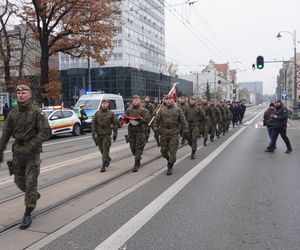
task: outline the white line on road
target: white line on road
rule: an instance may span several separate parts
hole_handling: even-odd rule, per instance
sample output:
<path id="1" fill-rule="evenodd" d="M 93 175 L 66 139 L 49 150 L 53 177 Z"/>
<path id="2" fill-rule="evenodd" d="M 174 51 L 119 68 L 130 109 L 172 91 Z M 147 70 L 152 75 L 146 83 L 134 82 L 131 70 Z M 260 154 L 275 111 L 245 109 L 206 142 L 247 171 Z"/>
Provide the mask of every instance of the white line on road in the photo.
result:
<path id="1" fill-rule="evenodd" d="M 150 176 L 147 177 L 138 183 L 135 184 L 128 189 L 124 191 L 107 201 L 83 215 L 49 235 L 27 248 L 25 249 L 31 250 L 35 250 L 40 249 L 45 246 L 62 236 L 93 217 L 111 205 L 115 203 L 137 189 L 158 176 L 166 170 L 162 168 Z M 240 134 L 247 128 L 245 126 L 238 131 L 233 136 L 228 139 L 211 154 L 214 154 L 214 158 L 231 142 Z M 122 238 L 118 245 L 122 245 L 129 239 L 128 236 L 129 236 L 126 232 L 126 238 Z M 177 160 L 176 164 L 186 159 L 186 157 L 190 156 L 190 152 Z M 195 168 L 200 164 L 207 164 L 209 163 L 207 158 L 212 156 L 210 155 L 199 163 Z M 100 247 L 111 238 L 114 234 L 111 236 L 101 244 L 99 245 L 97 249 L 106 249 Z M 120 228 L 117 232 L 122 229 L 126 231 L 125 226 L 137 216 L 137 215 L 130 220 L 130 221 Z M 179 181 L 183 178 L 192 171 L 192 170 L 179 180 Z M 137 231 L 136 229 L 130 232 L 133 236 L 132 232 Z M 145 218 L 147 220 L 143 223 L 145 224 L 149 219 Z M 200 146 L 197 150 L 198 150 L 204 146 Z M 118 249 L 117 248 L 106 248 L 109 249 Z M 152 203 L 143 210 L 143 211 L 152 204 Z M 162 195 L 170 189 L 169 189 L 162 194 Z M 160 198 L 160 195 L 156 200 Z M 139 229 L 142 224 L 139 225 Z M 178 182 L 177 181 L 172 187 Z M 141 211 L 138 215 L 140 216 Z"/>
<path id="2" fill-rule="evenodd" d="M 247 128 L 243 127 L 228 139 L 209 155 L 192 169 L 182 177 L 164 192 L 125 224 L 109 237 L 98 246 L 95 250 L 102 250 L 119 249 L 129 239 L 143 226 L 158 212 L 179 192 L 211 162 L 216 157 L 237 137 Z"/>
<path id="3" fill-rule="evenodd" d="M 51 146 L 65 143 L 77 141 L 87 139 L 93 137 L 91 136 L 84 136 L 82 137 L 81 137 L 73 139 L 65 140 L 56 142 L 46 143 L 48 144 L 43 144 L 43 147 Z M 127 130 L 122 130 L 117 132 L 120 133 L 118 134 L 125 132 L 127 132 Z M 4 153 L 10 153 L 13 151 L 9 150 L 8 151 L 4 151 Z"/>
<path id="4" fill-rule="evenodd" d="M 44 173 L 47 172 L 60 168 L 87 160 L 89 160 L 93 158 L 100 157 L 100 153 L 99 152 L 95 152 L 88 155 L 82 156 L 68 160 L 41 168 L 41 169 L 40 173 Z M 5 184 L 8 183 L 13 182 L 13 177 L 6 177 L 1 179 L 0 180 L 0 186 Z M 126 145 L 120 145 L 120 146 L 113 148 L 110 152 L 112 153 L 116 151 L 124 149 L 129 147 Z"/>

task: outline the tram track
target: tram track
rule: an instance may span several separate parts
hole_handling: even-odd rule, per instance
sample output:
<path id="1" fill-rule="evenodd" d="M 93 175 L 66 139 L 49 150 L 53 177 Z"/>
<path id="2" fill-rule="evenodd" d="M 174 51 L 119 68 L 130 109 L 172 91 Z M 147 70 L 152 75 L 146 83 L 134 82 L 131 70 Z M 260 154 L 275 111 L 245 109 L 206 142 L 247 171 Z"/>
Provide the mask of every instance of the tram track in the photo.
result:
<path id="1" fill-rule="evenodd" d="M 57 208 L 77 199 L 109 184 L 131 173 L 133 169 L 129 169 L 122 172 L 100 183 L 93 185 L 74 194 L 57 202 L 46 207 L 33 213 L 32 217 L 33 219 L 46 214 Z M 1 236 L 18 227 L 20 223 L 20 220 L 17 220 L 0 229 L 0 236 Z M 79 176 L 95 170 L 99 168 L 98 166 L 91 169 L 77 174 L 73 176 L 57 182 L 47 186 L 50 187 L 58 184 L 62 182 Z M 142 168 L 150 164 L 156 160 L 162 157 L 160 154 L 143 163 Z M 22 193 L 17 196 L 11 197 L 7 199 L 0 202 L 0 204 L 3 204 L 17 198 L 25 194 Z M 132 154 L 121 157 L 113 162 L 121 161 L 129 157 L 132 157 Z M 154 144 L 147 148 L 147 150 L 157 147 L 158 145 Z M 40 190 L 47 187 L 45 186 L 39 189 Z M 181 148 L 186 145 L 178 147 Z M 166 166 L 162 166 L 162 168 L 164 167 Z"/>

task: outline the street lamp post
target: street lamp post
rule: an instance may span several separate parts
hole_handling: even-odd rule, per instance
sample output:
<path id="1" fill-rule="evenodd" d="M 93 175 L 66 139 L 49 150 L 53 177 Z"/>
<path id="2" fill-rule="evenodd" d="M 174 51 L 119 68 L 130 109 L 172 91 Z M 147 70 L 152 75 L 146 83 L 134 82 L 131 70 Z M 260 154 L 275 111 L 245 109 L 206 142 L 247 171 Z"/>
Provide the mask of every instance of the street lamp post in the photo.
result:
<path id="1" fill-rule="evenodd" d="M 297 54 L 296 43 L 297 45 L 296 36 L 296 30 L 294 30 L 294 33 L 293 33 L 289 31 L 279 31 L 277 37 L 277 38 L 281 38 L 282 37 L 281 33 L 287 33 L 291 35 L 293 39 L 294 51 L 294 85 L 293 102 L 293 108 L 292 119 L 298 119 L 298 113 L 297 96 Z"/>

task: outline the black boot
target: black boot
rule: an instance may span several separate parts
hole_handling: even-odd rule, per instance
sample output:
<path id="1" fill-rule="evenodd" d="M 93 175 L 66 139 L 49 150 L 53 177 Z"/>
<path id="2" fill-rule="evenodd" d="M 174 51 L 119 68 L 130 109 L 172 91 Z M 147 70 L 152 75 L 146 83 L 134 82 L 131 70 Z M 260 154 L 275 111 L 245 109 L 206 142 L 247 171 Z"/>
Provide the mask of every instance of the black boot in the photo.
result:
<path id="1" fill-rule="evenodd" d="M 207 146 L 207 138 L 204 138 L 204 142 L 203 145 L 206 146 Z"/>
<path id="2" fill-rule="evenodd" d="M 140 161 L 138 161 L 136 160 L 133 168 L 133 172 L 137 172 L 139 167 L 140 167 Z"/>
<path id="3" fill-rule="evenodd" d="M 210 139 L 211 142 L 215 141 L 214 140 L 214 136 L 211 136 Z"/>
<path id="4" fill-rule="evenodd" d="M 166 175 L 167 174 L 168 175 L 172 175 L 172 170 L 174 163 L 168 162 L 168 167 Z"/>
<path id="5" fill-rule="evenodd" d="M 34 209 L 35 208 L 29 208 L 27 207 L 24 214 L 23 218 L 21 222 L 20 227 L 21 230 L 25 230 L 25 229 L 29 228 L 32 222 L 31 213 Z"/>
<path id="6" fill-rule="evenodd" d="M 100 172 L 104 173 L 102 172 L 106 172 L 106 167 L 104 162 L 103 164 L 100 171 Z"/>
<path id="7" fill-rule="evenodd" d="M 195 159 L 195 154 L 196 150 L 192 150 L 191 155 L 191 159 Z"/>
<path id="8" fill-rule="evenodd" d="M 125 139 L 126 143 L 129 143 L 129 136 L 127 135 L 125 135 Z"/>
<path id="9" fill-rule="evenodd" d="M 184 145 L 186 140 L 185 138 L 182 138 L 181 145 Z"/>
<path id="10" fill-rule="evenodd" d="M 288 149 L 284 152 L 287 154 L 291 153 L 292 152 L 292 148 Z"/>

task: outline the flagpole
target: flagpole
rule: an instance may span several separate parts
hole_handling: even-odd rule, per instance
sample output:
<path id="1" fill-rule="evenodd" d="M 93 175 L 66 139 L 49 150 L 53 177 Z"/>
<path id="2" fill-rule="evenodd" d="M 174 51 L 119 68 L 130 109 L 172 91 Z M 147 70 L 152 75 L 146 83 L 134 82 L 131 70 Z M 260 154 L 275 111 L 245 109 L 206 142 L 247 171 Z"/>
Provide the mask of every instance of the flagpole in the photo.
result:
<path id="1" fill-rule="evenodd" d="M 156 114 L 160 111 L 163 106 L 163 103 L 161 103 L 161 104 L 155 113 L 155 114 L 150 121 L 148 125 L 149 127 L 151 125 L 155 118 Z M 169 96 L 171 94 L 178 83 L 174 83 L 172 88 L 171 89 L 168 94 Z"/>

